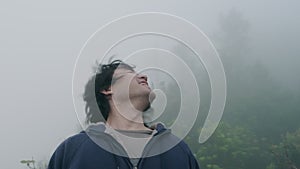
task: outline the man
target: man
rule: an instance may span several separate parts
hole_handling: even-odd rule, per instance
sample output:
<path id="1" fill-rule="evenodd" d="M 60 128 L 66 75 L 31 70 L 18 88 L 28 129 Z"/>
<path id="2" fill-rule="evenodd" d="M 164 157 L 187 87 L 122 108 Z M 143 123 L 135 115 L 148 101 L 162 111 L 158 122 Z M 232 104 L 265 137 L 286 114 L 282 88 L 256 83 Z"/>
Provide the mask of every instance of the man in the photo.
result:
<path id="1" fill-rule="evenodd" d="M 147 76 L 135 72 L 133 67 L 119 60 L 117 60 L 105 65 L 99 65 L 97 72 L 88 82 L 85 88 L 84 97 L 86 104 L 87 122 L 91 124 L 86 130 L 65 140 L 56 150 L 50 160 L 48 168 L 53 169 L 133 169 L 198 169 L 199 167 L 197 162 L 187 145 L 173 134 L 160 123 L 154 126 L 150 127 L 145 124 L 143 118 L 143 113 L 147 113 L 151 103 L 155 97 L 148 85 Z"/>

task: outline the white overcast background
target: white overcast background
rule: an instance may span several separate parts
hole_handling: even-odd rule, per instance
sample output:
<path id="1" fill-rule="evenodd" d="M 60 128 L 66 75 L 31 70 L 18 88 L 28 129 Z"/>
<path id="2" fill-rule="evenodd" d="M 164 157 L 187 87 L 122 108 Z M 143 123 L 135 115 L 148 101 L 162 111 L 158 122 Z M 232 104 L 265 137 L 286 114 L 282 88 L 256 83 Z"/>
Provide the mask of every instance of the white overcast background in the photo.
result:
<path id="1" fill-rule="evenodd" d="M 238 0 L 176 1 L 172 0 L 164 1 L 155 0 L 149 1 L 55 1 L 22 0 L 1 1 L 0 5 L 0 56 L 1 94 L 0 107 L 1 139 L 0 150 L 1 168 L 6 169 L 28 168 L 24 165 L 20 164 L 20 160 L 34 158 L 38 161 L 47 161 L 59 143 L 67 137 L 76 133 L 80 126 L 75 113 L 72 100 L 72 76 L 75 62 L 80 50 L 89 37 L 98 29 L 105 24 L 122 16 L 138 12 L 161 12 L 168 13 L 185 18 L 197 26 L 209 36 L 216 34 L 219 29 L 218 25 L 219 17 L 222 13 L 226 13 L 232 9 L 239 10 L 250 24 L 250 32 L 252 43 L 257 41 L 258 49 L 262 50 L 266 48 L 273 53 L 282 53 L 266 59 L 263 55 L 257 56 L 268 68 L 277 80 L 292 89 L 298 90 L 300 82 L 299 73 L 300 53 L 299 49 L 300 29 L 300 3 L 296 0 L 250 0 L 242 1 Z"/>

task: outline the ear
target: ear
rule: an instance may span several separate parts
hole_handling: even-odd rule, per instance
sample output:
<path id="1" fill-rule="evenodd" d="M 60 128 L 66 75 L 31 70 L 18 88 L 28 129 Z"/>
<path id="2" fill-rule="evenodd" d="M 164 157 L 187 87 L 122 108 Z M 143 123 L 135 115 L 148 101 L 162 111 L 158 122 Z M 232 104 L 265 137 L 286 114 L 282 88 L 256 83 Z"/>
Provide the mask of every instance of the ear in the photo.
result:
<path id="1" fill-rule="evenodd" d="M 112 91 L 110 86 L 108 89 L 105 89 L 101 91 L 100 92 L 105 95 L 108 96 L 112 95 Z"/>

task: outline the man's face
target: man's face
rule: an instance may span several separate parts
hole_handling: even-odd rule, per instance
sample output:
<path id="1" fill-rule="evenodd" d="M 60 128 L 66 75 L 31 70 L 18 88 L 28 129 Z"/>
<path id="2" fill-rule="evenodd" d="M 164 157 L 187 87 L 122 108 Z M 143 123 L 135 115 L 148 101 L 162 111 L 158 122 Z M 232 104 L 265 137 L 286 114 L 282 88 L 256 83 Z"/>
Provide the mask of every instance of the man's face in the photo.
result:
<path id="1" fill-rule="evenodd" d="M 155 98 L 149 98 L 151 92 L 151 88 L 148 85 L 147 78 L 148 77 L 142 74 L 138 74 L 134 71 L 127 69 L 123 68 L 120 68 L 116 69 L 113 75 L 112 82 L 112 86 L 111 88 L 112 92 L 112 96 L 115 101 L 121 102 L 132 101 L 135 99 L 141 100 L 141 104 L 149 104 L 146 106 L 149 106 L 151 101 Z"/>

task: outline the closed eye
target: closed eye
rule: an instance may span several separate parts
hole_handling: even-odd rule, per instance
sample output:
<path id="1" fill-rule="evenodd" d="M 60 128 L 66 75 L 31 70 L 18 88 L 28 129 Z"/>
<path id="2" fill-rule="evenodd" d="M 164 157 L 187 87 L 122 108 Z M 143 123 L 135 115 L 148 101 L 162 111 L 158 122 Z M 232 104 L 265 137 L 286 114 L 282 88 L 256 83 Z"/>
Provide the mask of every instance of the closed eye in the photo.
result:
<path id="1" fill-rule="evenodd" d="M 119 75 L 117 75 L 119 76 L 114 78 L 113 76 L 112 80 L 112 84 L 116 82 L 116 81 L 129 74 L 133 74 L 136 72 L 129 71 L 131 72 L 126 72 Z"/>

